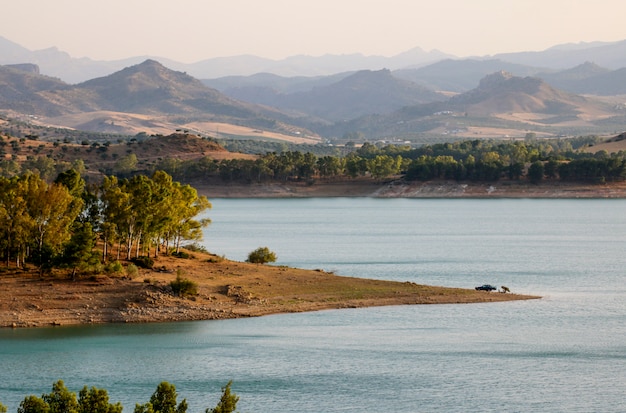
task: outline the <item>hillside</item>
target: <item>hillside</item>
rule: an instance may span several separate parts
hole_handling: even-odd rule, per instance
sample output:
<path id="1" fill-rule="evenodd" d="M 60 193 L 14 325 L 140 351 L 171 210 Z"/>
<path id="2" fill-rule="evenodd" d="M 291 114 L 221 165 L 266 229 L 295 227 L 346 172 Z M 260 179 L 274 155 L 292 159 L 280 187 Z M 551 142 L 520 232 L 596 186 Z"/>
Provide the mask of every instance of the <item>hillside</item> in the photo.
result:
<path id="1" fill-rule="evenodd" d="M 19 163 L 23 163 L 30 159 L 43 158 L 60 163 L 71 165 L 78 161 L 84 162 L 86 180 L 95 182 L 99 181 L 103 175 L 121 169 L 131 153 L 136 156 L 136 170 L 149 173 L 155 165 L 165 159 L 192 160 L 206 157 L 213 160 L 234 159 L 254 159 L 251 155 L 229 152 L 214 141 L 185 133 L 176 133 L 166 136 L 153 136 L 127 142 L 102 144 L 95 142 L 91 144 L 48 142 L 37 139 L 27 138 L 2 137 L 2 160 L 15 160 Z M 48 173 L 47 169 L 39 171 L 42 176 Z M 50 171 L 52 180 L 56 176 L 54 171 Z M 39 170 L 47 165 L 37 164 Z"/>
<path id="2" fill-rule="evenodd" d="M 205 86 L 198 80 L 184 73 L 171 70 L 153 60 L 147 60 L 141 64 L 129 67 L 105 77 L 95 79 L 76 85 L 73 90 L 83 91 L 92 97 L 92 101 L 102 110 L 149 114 L 187 114 L 201 111 L 214 116 L 245 117 L 258 116 L 259 109 L 255 113 L 252 107 L 228 98 L 217 91 Z"/>
<path id="3" fill-rule="evenodd" d="M 610 72 L 610 70 L 602 67 L 592 62 L 586 62 L 582 64 L 566 70 L 555 72 L 541 72 L 536 75 L 554 87 L 565 90 L 571 91 L 575 89 L 579 83 L 595 76 Z"/>
<path id="4" fill-rule="evenodd" d="M 626 132 L 610 138 L 601 143 L 585 148 L 584 151 L 588 153 L 596 153 L 601 151 L 605 151 L 610 154 L 613 153 L 617 153 L 621 151 L 626 151 Z"/>
<path id="5" fill-rule="evenodd" d="M 609 96 L 622 95 L 626 94 L 626 68 L 622 68 L 617 70 L 613 71 L 596 74 L 595 76 L 585 79 L 569 89 L 578 93 Z"/>
<path id="6" fill-rule="evenodd" d="M 270 73 L 258 73 L 248 76 L 228 76 L 212 79 L 202 79 L 203 83 L 208 86 L 214 88 L 227 95 L 239 100 L 263 104 L 271 104 L 264 101 L 257 101 L 252 99 L 258 90 L 267 90 L 268 96 L 284 95 L 299 92 L 304 92 L 313 90 L 314 88 L 326 86 L 337 82 L 356 72 L 342 72 L 336 74 L 324 76 L 295 76 L 291 77 L 281 76 Z"/>
<path id="7" fill-rule="evenodd" d="M 408 106 L 387 115 L 371 115 L 336 125 L 332 132 L 338 135 L 352 131 L 357 131 L 369 136 L 414 136 L 415 133 L 487 138 L 524 137 L 529 130 L 535 131 L 540 136 L 569 135 L 575 130 L 582 131 L 600 130 L 599 123 L 606 122 L 612 118 L 619 119 L 624 116 L 624 109 L 610 103 L 561 91 L 550 86 L 539 78 L 514 76 L 507 72 L 499 71 L 483 78 L 477 87 L 467 92 L 453 96 L 444 102 Z"/>
<path id="8" fill-rule="evenodd" d="M 587 105 L 591 106 L 595 104 L 582 97 L 563 92 L 553 88 L 539 78 L 527 77 L 517 77 L 507 72 L 501 71 L 485 77 L 481 80 L 478 87 L 466 93 L 450 98 L 449 105 L 457 110 L 462 109 L 473 114 L 486 115 L 512 112 L 533 113 L 555 115 L 572 115 L 582 112 L 581 107 Z"/>
<path id="9" fill-rule="evenodd" d="M 300 92 L 285 96 L 278 102 L 281 108 L 292 108 L 308 114 L 335 122 L 351 119 L 368 114 L 382 114 L 391 112 L 405 106 L 444 100 L 444 96 L 432 90 L 414 83 L 394 77 L 388 69 L 378 71 L 360 71 L 345 78 L 333 84 L 316 88 L 308 92 Z"/>
<path id="10" fill-rule="evenodd" d="M 206 86 L 196 79 L 184 73 L 171 70 L 151 59 L 139 64 L 104 77 L 98 78 L 76 85 L 69 85 L 57 80 L 15 69 L 2 67 L 0 74 L 0 90 L 0 109 L 12 114 L 36 116 L 39 124 L 102 132 L 133 135 L 140 132 L 153 133 L 170 132 L 192 122 L 216 122 L 246 126 L 253 130 L 265 130 L 282 133 L 288 136 L 314 136 L 311 132 L 289 123 L 292 118 L 278 110 L 232 99 Z"/>
<path id="11" fill-rule="evenodd" d="M 375 113 L 389 113 L 404 106 L 446 100 L 445 96 L 431 89 L 397 77 L 390 70 L 384 69 L 379 71 L 364 70 L 353 73 L 343 73 L 331 76 L 306 78 L 304 77 L 288 78 L 267 74 L 259 74 L 248 77 L 234 77 L 202 81 L 206 84 L 217 86 L 232 98 L 272 106 L 285 111 L 295 111 L 329 122 L 337 122 Z"/>
<path id="12" fill-rule="evenodd" d="M 68 87 L 65 83 L 57 79 L 45 76 L 13 66 L 0 66 L 0 109 L 13 111 L 25 114 L 34 114 L 55 116 L 69 112 L 68 110 L 53 100 L 51 100 L 40 94 L 50 90 L 61 90 Z"/>

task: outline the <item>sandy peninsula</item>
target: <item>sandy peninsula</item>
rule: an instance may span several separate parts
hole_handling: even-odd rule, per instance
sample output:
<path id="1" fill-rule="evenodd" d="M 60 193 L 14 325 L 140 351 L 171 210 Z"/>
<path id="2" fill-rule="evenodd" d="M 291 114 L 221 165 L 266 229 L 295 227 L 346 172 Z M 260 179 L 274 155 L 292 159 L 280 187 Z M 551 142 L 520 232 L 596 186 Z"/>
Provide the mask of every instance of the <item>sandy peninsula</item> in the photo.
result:
<path id="1" fill-rule="evenodd" d="M 40 277 L 35 270 L 2 269 L 0 273 L 0 327 L 36 327 L 85 324 L 162 322 L 225 319 L 319 310 L 394 305 L 495 302 L 539 298 L 533 296 L 477 291 L 470 285 L 467 289 L 449 288 L 420 285 L 409 282 L 393 282 L 340 276 L 320 270 L 307 270 L 271 265 L 252 264 L 232 261 L 208 254 L 193 252 L 190 259 L 160 256 L 152 269 L 141 269 L 139 275 L 133 278 L 110 275 L 89 276 L 73 281 L 63 272 Z M 177 273 L 198 284 L 198 294 L 187 298 L 175 297 L 169 283 L 176 279 Z"/>

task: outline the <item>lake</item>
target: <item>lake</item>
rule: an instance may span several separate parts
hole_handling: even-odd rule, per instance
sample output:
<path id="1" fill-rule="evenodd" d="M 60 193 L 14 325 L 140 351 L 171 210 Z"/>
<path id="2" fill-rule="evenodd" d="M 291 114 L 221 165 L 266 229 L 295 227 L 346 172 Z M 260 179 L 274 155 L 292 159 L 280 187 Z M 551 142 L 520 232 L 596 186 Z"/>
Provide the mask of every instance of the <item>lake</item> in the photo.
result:
<path id="1" fill-rule="evenodd" d="M 146 325 L 89 326 L 0 331 L 0 399 L 13 413 L 25 395 L 48 393 L 54 381 L 61 379 L 76 393 L 84 385 L 107 388 L 112 401 L 121 401 L 125 412 L 132 412 L 135 403 L 145 403 L 161 380 L 176 384 L 180 399 L 187 398 L 190 412 L 201 412 L 217 403 L 221 386 L 233 379 L 232 390 L 241 397 L 238 410 L 245 412 L 370 412 L 378 411 L 425 412 L 439 411 L 482 412 L 626 412 L 626 264 L 626 200 L 509 200 L 322 198 L 318 199 L 212 199 L 213 209 L 207 214 L 214 222 L 206 229 L 203 244 L 212 252 L 242 261 L 258 246 L 267 246 L 279 256 L 276 264 L 327 270 L 346 275 L 469 288 L 486 283 L 508 286 L 513 292 L 541 295 L 543 299 L 495 304 L 399 306 L 280 315 L 249 319 Z"/>

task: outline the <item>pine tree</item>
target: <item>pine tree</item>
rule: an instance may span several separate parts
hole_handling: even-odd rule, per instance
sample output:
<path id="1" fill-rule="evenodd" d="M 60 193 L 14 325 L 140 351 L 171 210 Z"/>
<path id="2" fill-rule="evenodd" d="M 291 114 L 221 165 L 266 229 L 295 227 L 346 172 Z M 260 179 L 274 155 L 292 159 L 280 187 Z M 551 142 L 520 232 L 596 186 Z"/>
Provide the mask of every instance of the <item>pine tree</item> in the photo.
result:
<path id="1" fill-rule="evenodd" d="M 237 402 L 239 401 L 239 397 L 235 394 L 231 393 L 231 389 L 232 381 L 229 381 L 226 386 L 222 388 L 222 395 L 220 400 L 216 407 L 212 409 L 206 409 L 205 413 L 231 413 L 235 412 Z"/>

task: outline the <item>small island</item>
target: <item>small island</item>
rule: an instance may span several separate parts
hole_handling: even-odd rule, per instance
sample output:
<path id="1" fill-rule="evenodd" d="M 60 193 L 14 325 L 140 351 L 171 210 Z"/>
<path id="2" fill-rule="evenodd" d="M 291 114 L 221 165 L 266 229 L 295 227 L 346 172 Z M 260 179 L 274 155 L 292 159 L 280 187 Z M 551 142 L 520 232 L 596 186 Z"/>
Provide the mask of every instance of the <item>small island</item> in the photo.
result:
<path id="1" fill-rule="evenodd" d="M 233 261 L 204 252 L 185 250 L 184 258 L 160 256 L 152 269 L 139 269 L 138 274 L 131 279 L 126 276 L 101 275 L 73 280 L 65 274 L 40 276 L 37 271 L 5 269 L 0 277 L 0 327 L 40 327 L 56 325 L 163 322 L 224 319 L 260 316 L 272 314 L 374 306 L 495 302 L 539 298 L 532 296 L 420 285 L 410 282 L 396 282 L 340 276 L 320 270 L 307 270 L 274 265 L 256 264 Z M 179 277 L 197 284 L 197 293 L 182 297 L 176 296 L 170 284 Z"/>

